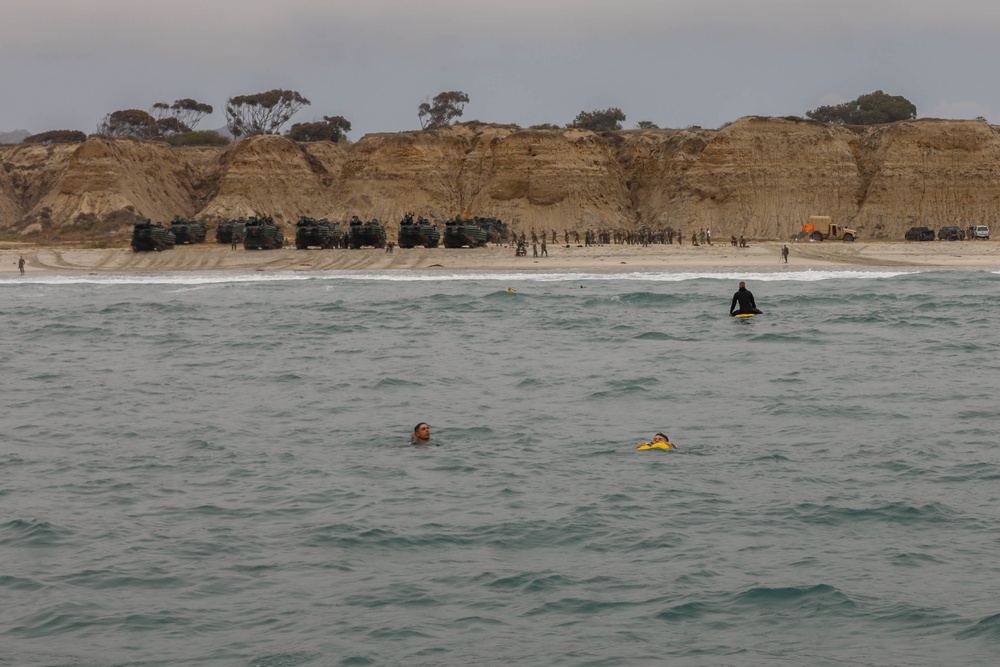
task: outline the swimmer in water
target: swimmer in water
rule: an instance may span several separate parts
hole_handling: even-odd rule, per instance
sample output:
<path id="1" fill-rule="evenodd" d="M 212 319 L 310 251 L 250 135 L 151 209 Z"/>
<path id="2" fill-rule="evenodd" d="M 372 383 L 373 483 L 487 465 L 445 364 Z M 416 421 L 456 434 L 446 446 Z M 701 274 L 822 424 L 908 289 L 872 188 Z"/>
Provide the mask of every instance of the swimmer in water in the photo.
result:
<path id="1" fill-rule="evenodd" d="M 425 421 L 417 424 L 411 437 L 409 445 L 429 445 L 431 437 L 429 426 Z"/>
<path id="2" fill-rule="evenodd" d="M 640 443 L 637 447 L 637 449 L 676 449 L 676 446 L 669 442 L 667 436 L 662 433 L 656 433 L 653 437 L 651 442 L 645 443 Z"/>

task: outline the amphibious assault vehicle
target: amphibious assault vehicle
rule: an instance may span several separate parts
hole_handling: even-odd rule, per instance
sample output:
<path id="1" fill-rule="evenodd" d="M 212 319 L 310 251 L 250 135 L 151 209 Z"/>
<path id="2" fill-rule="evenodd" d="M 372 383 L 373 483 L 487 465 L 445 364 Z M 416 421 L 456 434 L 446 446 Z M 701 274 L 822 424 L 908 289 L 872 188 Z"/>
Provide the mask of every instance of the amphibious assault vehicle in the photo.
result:
<path id="1" fill-rule="evenodd" d="M 419 245 L 428 248 L 434 248 L 438 247 L 441 234 L 437 227 L 424 217 L 418 217 L 414 222 L 414 213 L 407 213 L 400 222 L 397 240 L 400 248 L 412 248 Z"/>
<path id="2" fill-rule="evenodd" d="M 131 246 L 134 252 L 149 251 L 160 251 L 175 247 L 175 235 L 160 223 L 153 223 L 148 219 L 144 219 L 135 223 L 131 242 Z"/>
<path id="3" fill-rule="evenodd" d="M 459 248 L 466 246 L 473 248 L 487 245 L 487 231 L 472 220 L 453 218 L 446 222 L 443 245 L 447 248 Z"/>
<path id="4" fill-rule="evenodd" d="M 250 217 L 246 223 L 243 244 L 245 250 L 280 249 L 284 244 L 284 235 L 280 226 L 274 223 L 270 216 L 260 218 Z"/>
<path id="5" fill-rule="evenodd" d="M 358 249 L 364 246 L 372 246 L 376 248 L 381 248 L 385 247 L 386 241 L 386 235 L 384 227 L 375 219 L 363 223 L 357 216 L 353 216 L 349 225 L 349 247 L 352 249 Z"/>
<path id="6" fill-rule="evenodd" d="M 507 224 L 501 220 L 494 218 L 487 218 L 475 217 L 474 220 L 480 227 L 486 231 L 488 242 L 498 244 L 502 244 L 507 243 L 510 239 L 510 230 Z"/>
<path id="7" fill-rule="evenodd" d="M 297 249 L 305 249 L 311 246 L 317 246 L 324 249 L 339 247 L 341 239 L 340 223 L 331 223 L 325 218 L 318 220 L 302 215 L 296 223 L 296 232 L 295 243 Z"/>
<path id="8" fill-rule="evenodd" d="M 242 242 L 244 237 L 245 231 L 246 220 L 242 218 L 235 220 L 226 220 L 220 221 L 216 229 L 216 242 L 223 243 Z"/>
<path id="9" fill-rule="evenodd" d="M 206 239 L 206 226 L 194 219 L 186 219 L 180 216 L 175 216 L 170 223 L 170 231 L 174 234 L 176 244 L 181 245 L 185 244 L 204 243 Z"/>

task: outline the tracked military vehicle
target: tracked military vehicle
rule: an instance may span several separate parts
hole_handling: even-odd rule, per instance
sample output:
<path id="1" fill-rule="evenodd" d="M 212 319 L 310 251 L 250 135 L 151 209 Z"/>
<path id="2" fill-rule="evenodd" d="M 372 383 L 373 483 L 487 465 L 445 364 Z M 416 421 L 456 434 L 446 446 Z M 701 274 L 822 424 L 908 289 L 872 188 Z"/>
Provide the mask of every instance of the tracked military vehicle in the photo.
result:
<path id="1" fill-rule="evenodd" d="M 476 216 L 474 220 L 487 234 L 487 239 L 489 243 L 502 244 L 507 243 L 510 239 L 510 231 L 508 225 L 499 219 L 480 217 Z"/>
<path id="2" fill-rule="evenodd" d="M 206 230 L 205 225 L 194 219 L 186 219 L 180 216 L 176 216 L 171 220 L 169 229 L 174 234 L 176 244 L 181 245 L 185 244 L 204 243 L 206 239 Z"/>
<path id="3" fill-rule="evenodd" d="M 135 223 L 131 242 L 131 246 L 134 252 L 157 251 L 173 248 L 175 244 L 175 235 L 160 223 L 153 223 L 148 219 L 144 219 Z"/>
<path id="4" fill-rule="evenodd" d="M 247 220 L 243 242 L 244 250 L 280 249 L 284 242 L 284 235 L 280 226 L 274 223 L 271 216 L 259 218 L 252 217 Z"/>
<path id="5" fill-rule="evenodd" d="M 306 249 L 311 246 L 327 249 L 340 246 L 341 234 L 339 223 L 330 223 L 326 218 L 318 220 L 302 215 L 296 223 L 296 234 L 295 243 L 297 249 Z"/>
<path id="6" fill-rule="evenodd" d="M 216 243 L 231 243 L 233 242 L 242 243 L 245 232 L 246 219 L 242 218 L 235 220 L 224 220 L 219 223 L 216 229 Z"/>
<path id="7" fill-rule="evenodd" d="M 438 247 L 441 235 L 439 230 L 425 218 L 419 216 L 415 221 L 412 213 L 407 213 L 400 223 L 397 240 L 400 248 L 412 248 L 419 245 L 428 248 L 434 248 Z"/>
<path id="8" fill-rule="evenodd" d="M 375 219 L 362 223 L 358 216 L 353 216 L 349 225 L 349 247 L 352 249 L 358 249 L 364 246 L 372 246 L 376 248 L 381 248 L 385 247 L 386 241 L 386 235 L 384 227 Z"/>
<path id="9" fill-rule="evenodd" d="M 453 218 L 446 222 L 443 245 L 447 248 L 459 248 L 466 246 L 473 248 L 487 245 L 487 232 L 472 220 Z"/>

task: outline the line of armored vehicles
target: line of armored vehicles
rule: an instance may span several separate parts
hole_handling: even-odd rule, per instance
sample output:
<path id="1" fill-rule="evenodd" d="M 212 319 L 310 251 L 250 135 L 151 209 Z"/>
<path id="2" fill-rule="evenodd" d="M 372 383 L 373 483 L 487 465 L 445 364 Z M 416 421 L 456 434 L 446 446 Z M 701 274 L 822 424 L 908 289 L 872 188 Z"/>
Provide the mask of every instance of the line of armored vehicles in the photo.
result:
<path id="1" fill-rule="evenodd" d="M 397 243 L 400 248 L 435 248 L 442 244 L 445 248 L 482 247 L 490 243 L 501 244 L 509 241 L 511 234 L 508 226 L 499 219 L 483 217 L 457 217 L 446 220 L 443 237 L 440 229 L 426 218 L 408 212 L 399 223 Z M 358 249 L 364 247 L 385 248 L 388 242 L 385 227 L 376 219 L 363 222 L 356 215 L 343 227 L 340 222 L 301 216 L 295 224 L 295 245 L 297 249 L 317 248 L 326 249 L 339 248 Z M 175 216 L 167 226 L 144 219 L 134 224 L 131 246 L 134 252 L 160 251 L 172 248 L 176 245 L 202 243 L 206 241 L 207 232 L 204 224 L 192 219 Z M 252 217 L 221 221 L 216 228 L 216 243 L 242 245 L 247 251 L 284 248 L 285 239 L 282 227 L 269 216 Z"/>

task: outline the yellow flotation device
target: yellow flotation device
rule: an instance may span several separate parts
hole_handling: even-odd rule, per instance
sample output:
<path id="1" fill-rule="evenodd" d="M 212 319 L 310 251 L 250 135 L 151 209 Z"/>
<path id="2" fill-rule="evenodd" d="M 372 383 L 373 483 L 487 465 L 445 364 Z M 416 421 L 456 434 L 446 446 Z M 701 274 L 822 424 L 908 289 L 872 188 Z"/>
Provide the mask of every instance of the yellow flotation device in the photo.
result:
<path id="1" fill-rule="evenodd" d="M 506 292 L 507 291 L 509 293 L 516 293 L 516 289 L 512 288 L 507 288 Z"/>
<path id="2" fill-rule="evenodd" d="M 654 443 L 643 443 L 639 444 L 636 448 L 638 450 L 663 449 L 664 450 L 677 449 L 674 445 L 668 442 L 658 442 Z"/>

